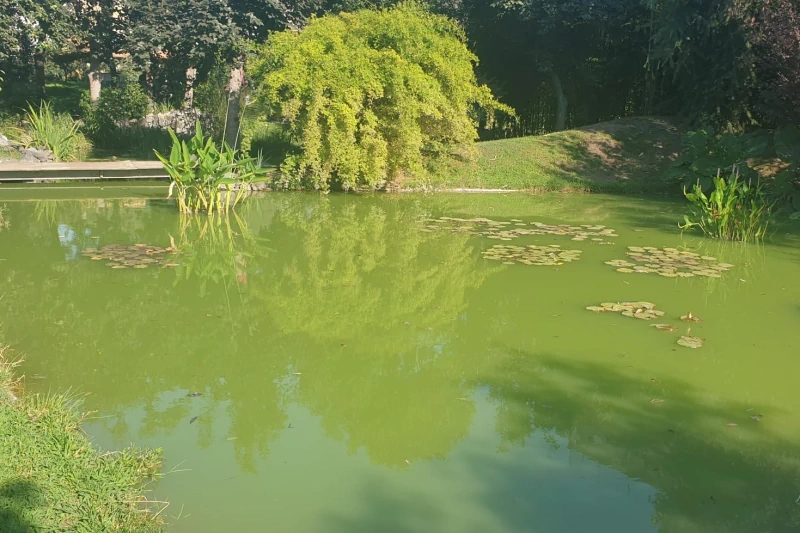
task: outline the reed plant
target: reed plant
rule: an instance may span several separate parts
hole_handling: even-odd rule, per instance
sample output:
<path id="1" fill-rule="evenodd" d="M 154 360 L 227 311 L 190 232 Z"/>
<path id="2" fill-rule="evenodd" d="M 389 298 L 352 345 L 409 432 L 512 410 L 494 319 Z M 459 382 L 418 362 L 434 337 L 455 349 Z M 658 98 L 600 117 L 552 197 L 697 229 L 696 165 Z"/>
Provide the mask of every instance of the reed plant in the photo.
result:
<path id="1" fill-rule="evenodd" d="M 234 208 L 250 191 L 253 183 L 267 180 L 268 169 L 263 169 L 256 159 L 240 157 L 238 153 L 225 143 L 219 148 L 212 138 L 205 138 L 199 120 L 196 124 L 196 133 L 188 142 L 178 138 L 174 131 L 168 130 L 173 142 L 170 154 L 168 158 L 156 151 L 155 155 L 161 161 L 170 177 L 169 198 L 175 193 L 180 211 L 184 213 L 194 213 L 204 211 L 210 214 L 227 211 Z"/>
<path id="2" fill-rule="evenodd" d="M 748 242 L 762 240 L 767 233 L 771 209 L 771 205 L 760 182 L 755 183 L 741 179 L 737 167 L 733 167 L 730 175 L 726 180 L 719 170 L 713 180 L 713 189 L 709 194 L 705 193 L 699 181 L 694 185 L 691 192 L 684 189 L 684 195 L 693 207 L 691 215 L 684 215 L 684 223 L 678 226 L 683 230 L 698 228 L 707 236 L 726 240 Z"/>
<path id="3" fill-rule="evenodd" d="M 73 161 L 86 159 L 91 151 L 91 142 L 80 132 L 80 123 L 65 113 L 55 113 L 48 102 L 42 102 L 37 108 L 30 104 L 25 112 L 24 124 L 20 135 L 22 143 L 26 146 L 51 151 L 56 161 Z"/>

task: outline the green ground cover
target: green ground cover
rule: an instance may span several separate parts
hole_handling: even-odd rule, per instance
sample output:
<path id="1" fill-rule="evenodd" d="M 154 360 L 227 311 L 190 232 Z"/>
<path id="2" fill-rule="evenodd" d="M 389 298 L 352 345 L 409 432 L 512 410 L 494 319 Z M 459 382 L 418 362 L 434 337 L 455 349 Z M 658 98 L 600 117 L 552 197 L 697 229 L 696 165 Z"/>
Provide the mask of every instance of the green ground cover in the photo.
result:
<path id="1" fill-rule="evenodd" d="M 543 135 L 482 142 L 477 144 L 478 158 L 473 162 L 460 162 L 441 169 L 431 183 L 436 188 L 474 188 L 555 191 L 616 192 L 661 192 L 667 190 L 668 185 L 661 177 L 674 159 L 679 155 L 681 144 L 681 130 L 667 119 L 646 117 L 615 120 L 572 130 Z"/>
<path id="2" fill-rule="evenodd" d="M 13 375 L 14 365 L 6 360 L 5 349 L 0 348 L 0 531 L 7 533 L 24 533 L 42 531 L 153 533 L 163 530 L 157 512 L 164 504 L 146 501 L 143 482 L 155 478 L 161 463 L 160 451 L 130 449 L 103 453 L 96 449 L 80 429 L 84 417 L 78 413 L 79 398 L 76 394 L 57 395 L 25 394 L 20 392 L 20 382 Z"/>

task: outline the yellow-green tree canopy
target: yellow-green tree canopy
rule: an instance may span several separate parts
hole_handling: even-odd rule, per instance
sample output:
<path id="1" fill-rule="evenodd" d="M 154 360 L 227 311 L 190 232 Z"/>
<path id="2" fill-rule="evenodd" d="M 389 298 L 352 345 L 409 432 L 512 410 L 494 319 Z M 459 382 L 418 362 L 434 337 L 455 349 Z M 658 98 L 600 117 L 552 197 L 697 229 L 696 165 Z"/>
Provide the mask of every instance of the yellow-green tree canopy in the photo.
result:
<path id="1" fill-rule="evenodd" d="M 491 125 L 494 111 L 513 112 L 494 99 L 489 88 L 478 84 L 473 70 L 478 58 L 466 47 L 464 34 L 456 22 L 443 16 L 431 14 L 414 1 L 383 10 L 364 10 L 315 18 L 300 32 L 285 31 L 273 34 L 259 52 L 250 72 L 259 98 L 273 116 L 288 124 L 293 140 L 301 150 L 284 160 L 283 171 L 317 188 L 327 189 L 333 181 L 345 188 L 376 187 L 403 176 L 424 177 L 428 162 L 457 153 L 463 154 L 477 138 L 477 119 L 479 110 Z"/>

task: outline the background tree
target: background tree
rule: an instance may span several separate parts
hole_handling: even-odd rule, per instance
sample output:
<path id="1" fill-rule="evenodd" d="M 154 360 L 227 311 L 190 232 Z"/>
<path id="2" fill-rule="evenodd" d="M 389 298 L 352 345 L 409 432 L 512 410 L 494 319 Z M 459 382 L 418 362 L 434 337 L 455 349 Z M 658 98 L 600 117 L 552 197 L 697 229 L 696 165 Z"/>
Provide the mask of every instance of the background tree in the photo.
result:
<path id="1" fill-rule="evenodd" d="M 14 82 L 24 82 L 30 80 L 34 67 L 34 56 L 38 53 L 49 54 L 65 51 L 73 46 L 73 29 L 68 11 L 57 0 L 0 0 L 0 71 L 5 72 L 4 80 L 6 93 L 12 87 Z M 45 88 L 40 85 L 37 89 L 38 96 L 42 96 Z M 41 63 L 40 68 L 45 68 Z"/>

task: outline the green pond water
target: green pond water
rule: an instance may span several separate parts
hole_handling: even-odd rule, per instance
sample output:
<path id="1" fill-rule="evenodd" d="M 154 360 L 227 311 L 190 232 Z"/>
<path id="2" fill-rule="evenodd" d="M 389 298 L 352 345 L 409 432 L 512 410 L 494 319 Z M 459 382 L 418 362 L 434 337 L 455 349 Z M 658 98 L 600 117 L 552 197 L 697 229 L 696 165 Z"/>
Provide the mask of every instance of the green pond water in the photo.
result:
<path id="1" fill-rule="evenodd" d="M 74 390 L 93 414 L 84 427 L 100 447 L 150 446 L 163 448 L 167 475 L 151 487 L 150 498 L 172 502 L 164 512 L 172 532 L 260 531 L 309 533 L 408 532 L 566 532 L 800 532 L 800 231 L 782 226 L 764 246 L 727 245 L 680 233 L 676 226 L 685 205 L 661 200 L 603 196 L 451 195 L 430 196 L 277 194 L 248 201 L 232 219 L 181 218 L 159 190 L 150 195 L 74 189 L 64 201 L 53 191 L 32 200 L 30 190 L 0 195 L 4 223 L 0 232 L 0 335 L 24 358 L 25 388 L 39 392 Z M 672 278 L 653 273 L 620 273 L 605 261 L 629 259 L 627 247 L 672 247 L 736 265 L 716 277 Z M 504 229 L 535 229 L 533 222 L 555 225 L 604 225 L 618 234 L 573 241 L 569 235 L 527 234 L 505 241 L 490 236 L 431 229 L 441 217 L 505 221 Z M 556 266 L 509 264 L 481 255 L 496 244 L 548 246 L 583 252 Z M 139 244 L 181 251 L 138 255 L 155 261 L 142 268 L 110 268 L 114 261 L 91 259 L 95 247 Z M 654 303 L 665 315 L 650 322 L 585 307 L 626 301 Z M 681 334 L 705 340 L 698 350 L 677 345 Z M 689 324 L 678 318 L 690 312 L 704 321 Z M 675 333 L 649 327 L 656 322 L 674 325 Z"/>

